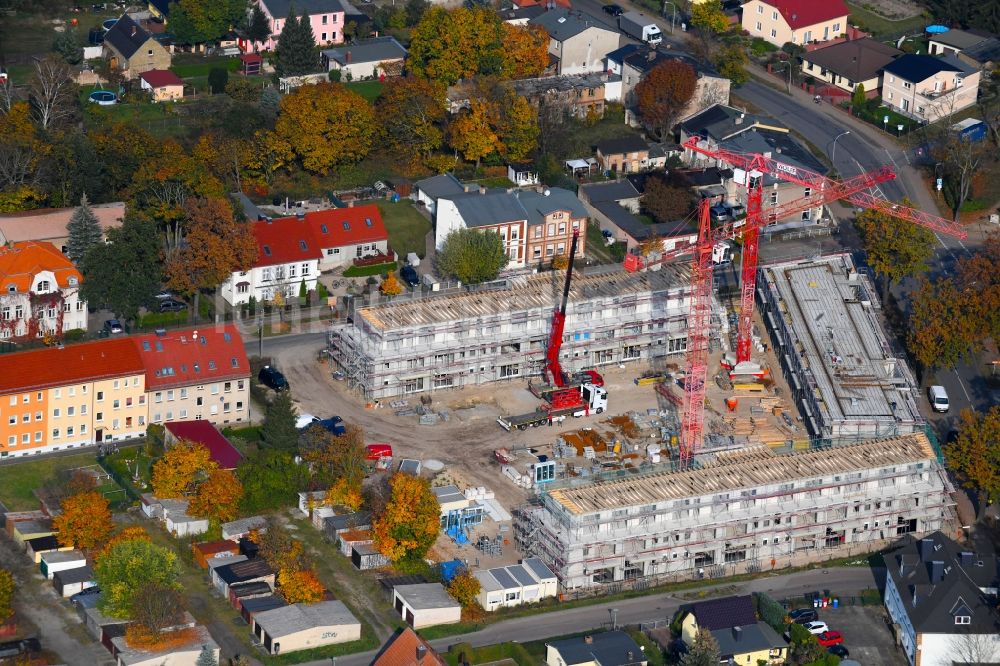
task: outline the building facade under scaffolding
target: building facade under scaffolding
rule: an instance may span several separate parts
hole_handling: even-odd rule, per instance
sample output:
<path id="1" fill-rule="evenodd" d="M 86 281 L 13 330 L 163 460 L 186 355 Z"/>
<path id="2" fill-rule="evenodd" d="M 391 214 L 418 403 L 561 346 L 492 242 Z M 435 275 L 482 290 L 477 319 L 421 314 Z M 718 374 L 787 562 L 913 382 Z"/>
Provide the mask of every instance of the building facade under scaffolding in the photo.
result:
<path id="1" fill-rule="evenodd" d="M 465 290 L 357 304 L 351 314 L 351 322 L 333 328 L 331 335 L 331 351 L 350 383 L 371 400 L 527 378 L 540 381 L 553 313 L 561 300 L 564 273 L 555 271 L 542 274 L 515 278 L 473 291 Z M 561 359 L 564 368 L 572 370 L 633 361 L 654 361 L 686 350 L 686 321 L 690 289 L 690 267 L 683 263 L 644 273 L 628 273 L 621 270 L 575 273 L 570 293 Z"/>
<path id="2" fill-rule="evenodd" d="M 919 388 L 900 350 L 894 348 L 883 327 L 879 302 L 868 276 L 857 269 L 850 255 L 845 253 L 763 266 L 759 269 L 757 285 L 758 302 L 775 351 L 803 420 L 812 437 L 833 444 L 896 436 L 922 430 L 924 422 L 917 406 Z"/>
<path id="3" fill-rule="evenodd" d="M 949 481 L 935 451 L 923 432 L 895 438 L 782 455 L 762 446 L 708 456 L 691 470 L 625 474 L 609 479 L 580 478 L 557 482 L 542 489 L 535 502 L 515 511 L 514 535 L 524 557 L 539 557 L 556 573 L 564 591 L 632 581 L 651 583 L 764 570 L 804 561 L 859 554 L 878 550 L 905 533 L 922 534 L 944 528 L 954 520 Z"/>

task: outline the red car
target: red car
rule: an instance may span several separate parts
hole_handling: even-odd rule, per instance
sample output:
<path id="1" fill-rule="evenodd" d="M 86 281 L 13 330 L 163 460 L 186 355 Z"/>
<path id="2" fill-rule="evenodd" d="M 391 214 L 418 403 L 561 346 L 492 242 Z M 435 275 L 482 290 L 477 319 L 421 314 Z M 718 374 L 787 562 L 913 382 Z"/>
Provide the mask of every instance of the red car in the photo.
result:
<path id="1" fill-rule="evenodd" d="M 824 647 L 831 647 L 831 646 L 843 643 L 843 638 L 840 632 L 834 631 L 828 631 L 820 634 L 816 637 L 819 643 Z"/>

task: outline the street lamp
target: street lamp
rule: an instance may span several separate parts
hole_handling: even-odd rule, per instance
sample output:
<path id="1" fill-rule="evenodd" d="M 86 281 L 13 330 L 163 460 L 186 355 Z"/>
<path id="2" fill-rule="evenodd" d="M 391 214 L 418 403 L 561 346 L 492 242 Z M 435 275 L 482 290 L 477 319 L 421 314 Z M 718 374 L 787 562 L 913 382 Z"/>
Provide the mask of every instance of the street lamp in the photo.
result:
<path id="1" fill-rule="evenodd" d="M 665 7 L 669 4 L 672 8 L 671 33 L 673 35 L 675 31 L 676 18 L 677 10 L 676 4 L 670 0 L 664 0 L 664 5 L 663 12 L 665 16 Z"/>
<path id="2" fill-rule="evenodd" d="M 837 141 L 842 137 L 851 133 L 851 131 L 847 130 L 837 135 L 833 141 L 833 146 L 831 156 L 831 161 L 833 164 L 834 168 L 836 168 L 835 159 L 835 154 L 837 145 Z"/>
<path id="3" fill-rule="evenodd" d="M 611 617 L 612 625 L 612 629 L 613 631 L 617 630 L 617 614 L 619 609 L 615 608 L 609 608 L 609 612 Z"/>

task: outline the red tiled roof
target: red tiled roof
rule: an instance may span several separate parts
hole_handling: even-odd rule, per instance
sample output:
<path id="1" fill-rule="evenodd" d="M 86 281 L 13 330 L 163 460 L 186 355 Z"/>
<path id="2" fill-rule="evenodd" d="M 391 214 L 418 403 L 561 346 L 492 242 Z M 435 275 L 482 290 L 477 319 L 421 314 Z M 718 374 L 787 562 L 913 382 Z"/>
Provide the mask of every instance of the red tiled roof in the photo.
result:
<path id="1" fill-rule="evenodd" d="M 254 265 L 256 267 L 321 259 L 320 248 L 313 236 L 311 227 L 306 220 L 295 217 L 276 218 L 270 221 L 264 220 L 254 223 L 253 232 L 258 248 L 258 258 Z"/>
<path id="2" fill-rule="evenodd" d="M 235 469 L 242 458 L 240 453 L 208 420 L 201 419 L 188 421 L 170 422 L 163 424 L 165 428 L 177 438 L 188 440 L 203 445 L 209 450 L 211 459 L 218 464 L 219 468 L 225 470 Z"/>
<path id="3" fill-rule="evenodd" d="M 791 29 L 797 29 L 838 18 L 847 16 L 850 12 L 843 0 L 826 0 L 821 2 L 817 0 L 761 0 L 766 4 L 776 8 L 781 14 Z M 846 23 L 841 27 L 846 31 Z"/>
<path id="4" fill-rule="evenodd" d="M 227 552 L 238 552 L 239 544 L 229 540 L 219 540 L 221 541 L 204 542 L 194 544 L 193 548 L 204 555 L 212 555 Z"/>
<path id="5" fill-rule="evenodd" d="M 411 627 L 406 627 L 399 633 L 390 638 L 373 661 L 371 666 L 443 666 L 445 662 L 434 650 L 427 641 L 418 636 Z M 417 649 L 421 645 L 426 651 L 421 660 L 417 660 Z"/>
<path id="6" fill-rule="evenodd" d="M 131 340 L 123 337 L 71 345 L 61 348 L 48 348 L 3 355 L 0 376 L 0 394 L 6 394 L 62 386 L 96 380 L 139 374 L 143 372 L 142 360 Z"/>
<path id="7" fill-rule="evenodd" d="M 155 69 L 141 73 L 140 77 L 154 88 L 170 86 L 184 86 L 183 80 L 173 72 L 168 70 L 164 70 Z"/>
<path id="8" fill-rule="evenodd" d="M 12 285 L 18 292 L 25 293 L 29 291 L 36 275 L 43 271 L 50 271 L 54 274 L 58 287 L 63 289 L 69 287 L 69 280 L 74 277 L 78 286 L 82 281 L 82 276 L 70 260 L 51 243 L 46 241 L 27 241 L 0 247 L 0 292 L 6 293 Z"/>
<path id="9" fill-rule="evenodd" d="M 164 335 L 152 334 L 130 337 L 145 365 L 146 390 L 205 383 L 229 379 L 249 377 L 250 369 L 242 338 L 234 325 L 226 324 L 221 326 L 208 325 L 167 331 Z"/>
<path id="10" fill-rule="evenodd" d="M 374 204 L 306 213 L 306 218 L 320 247 L 324 249 L 387 240 L 388 235 L 378 207 Z"/>

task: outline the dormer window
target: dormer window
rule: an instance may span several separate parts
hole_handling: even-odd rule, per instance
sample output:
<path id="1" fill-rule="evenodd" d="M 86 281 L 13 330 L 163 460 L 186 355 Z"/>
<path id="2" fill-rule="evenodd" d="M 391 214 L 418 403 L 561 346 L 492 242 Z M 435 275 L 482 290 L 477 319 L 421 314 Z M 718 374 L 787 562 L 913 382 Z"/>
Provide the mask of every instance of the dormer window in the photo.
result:
<path id="1" fill-rule="evenodd" d="M 17 291 L 16 286 L 14 285 L 9 285 L 7 289 L 8 293 L 16 293 Z"/>
<path id="2" fill-rule="evenodd" d="M 266 256 L 272 256 L 272 253 L 271 249 L 269 245 L 264 245 L 263 247 L 263 251 Z"/>
<path id="3" fill-rule="evenodd" d="M 344 223 L 343 221 L 343 228 L 345 231 L 349 231 L 350 229 L 350 223 L 345 221 Z"/>
<path id="4" fill-rule="evenodd" d="M 372 220 L 370 218 L 366 218 L 365 220 L 366 226 L 371 227 L 373 226 Z"/>
<path id="5" fill-rule="evenodd" d="M 299 243 L 300 248 L 303 252 L 308 250 L 307 244 L 305 240 L 300 240 Z"/>
<path id="6" fill-rule="evenodd" d="M 321 224 L 320 227 L 321 231 L 323 234 L 327 234 L 328 233 L 328 229 L 327 225 L 323 224 Z"/>
<path id="7" fill-rule="evenodd" d="M 72 276 L 68 278 L 68 284 L 73 287 L 78 286 L 78 279 Z"/>
<path id="8" fill-rule="evenodd" d="M 50 282 L 47 280 L 43 280 L 38 283 L 37 292 L 40 293 L 46 293 L 50 291 Z"/>
<path id="9" fill-rule="evenodd" d="M 971 617 L 966 615 L 955 615 L 955 625 L 971 625 Z"/>

